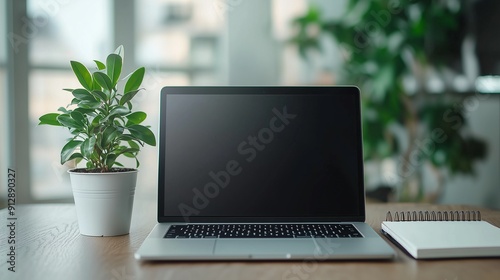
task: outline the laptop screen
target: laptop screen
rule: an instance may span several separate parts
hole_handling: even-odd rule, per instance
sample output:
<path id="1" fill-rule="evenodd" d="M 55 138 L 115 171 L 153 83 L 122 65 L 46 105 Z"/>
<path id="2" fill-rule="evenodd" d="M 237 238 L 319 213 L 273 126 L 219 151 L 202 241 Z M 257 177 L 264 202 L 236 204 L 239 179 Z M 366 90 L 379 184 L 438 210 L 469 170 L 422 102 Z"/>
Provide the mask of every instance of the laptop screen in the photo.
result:
<path id="1" fill-rule="evenodd" d="M 364 199 L 360 107 L 360 98 L 358 89 L 354 87 L 167 87 L 162 90 L 161 97 L 159 168 L 159 221 L 197 222 L 322 221 L 364 220 Z"/>

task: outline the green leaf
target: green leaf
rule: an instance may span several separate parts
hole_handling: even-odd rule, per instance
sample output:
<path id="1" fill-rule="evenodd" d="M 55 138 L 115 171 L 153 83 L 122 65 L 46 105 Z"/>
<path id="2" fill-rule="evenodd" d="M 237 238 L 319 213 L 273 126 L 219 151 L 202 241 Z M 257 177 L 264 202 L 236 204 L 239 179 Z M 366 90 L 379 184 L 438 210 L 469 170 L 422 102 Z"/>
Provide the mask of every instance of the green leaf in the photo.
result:
<path id="1" fill-rule="evenodd" d="M 76 136 L 80 135 L 83 130 L 84 129 L 69 128 L 69 130 L 71 134 L 72 135 L 76 137 Z"/>
<path id="2" fill-rule="evenodd" d="M 107 95 L 103 92 L 98 90 L 95 90 L 90 93 L 97 99 L 103 101 L 101 102 L 106 102 L 108 99 Z"/>
<path id="3" fill-rule="evenodd" d="M 80 108 L 89 109 L 96 109 L 100 107 L 101 103 L 98 101 L 97 100 L 93 101 L 87 100 L 83 100 L 78 103 L 78 105 Z"/>
<path id="4" fill-rule="evenodd" d="M 131 153 L 123 153 L 122 155 L 128 158 L 136 158 L 136 155 Z"/>
<path id="5" fill-rule="evenodd" d="M 133 148 L 137 149 L 139 152 L 140 148 L 139 144 L 138 144 L 134 141 L 127 141 L 130 147 Z"/>
<path id="6" fill-rule="evenodd" d="M 124 92 L 126 93 L 137 90 L 140 86 L 143 80 L 143 78 L 145 73 L 145 69 L 146 68 L 142 67 L 134 71 L 127 81 L 124 88 Z"/>
<path id="7" fill-rule="evenodd" d="M 49 125 L 58 126 L 62 126 L 57 119 L 57 117 L 61 114 L 55 113 L 49 113 L 40 117 L 39 120 L 40 121 L 38 125 Z"/>
<path id="8" fill-rule="evenodd" d="M 123 133 L 123 130 L 121 130 L 111 126 L 108 126 L 104 131 L 102 135 L 101 146 L 101 147 L 105 147 L 104 148 L 114 143 L 117 138 Z"/>
<path id="9" fill-rule="evenodd" d="M 59 107 L 57 111 L 64 113 L 69 113 L 69 111 L 64 107 Z"/>
<path id="10" fill-rule="evenodd" d="M 121 73 L 122 67 L 122 57 L 116 54 L 110 54 L 107 58 L 106 62 L 107 68 L 107 74 L 110 79 L 112 83 L 112 88 L 114 88 L 115 87 Z"/>
<path id="11" fill-rule="evenodd" d="M 101 72 L 94 72 L 93 75 L 94 78 L 101 87 L 106 89 L 110 91 L 113 90 L 114 87 L 110 78 L 105 74 Z"/>
<path id="12" fill-rule="evenodd" d="M 77 123 L 83 127 L 84 126 L 85 126 L 87 120 L 85 118 L 83 114 L 75 110 L 76 111 L 71 112 L 70 114 L 71 118 L 77 122 Z"/>
<path id="13" fill-rule="evenodd" d="M 92 121 L 91 124 L 93 127 L 97 127 L 100 123 L 101 119 L 102 121 L 102 117 L 101 115 L 97 115 Z"/>
<path id="14" fill-rule="evenodd" d="M 90 109 L 78 108 L 74 108 L 76 109 L 72 111 L 76 111 L 82 113 L 85 117 L 85 115 L 94 116 L 95 114 L 95 110 Z"/>
<path id="15" fill-rule="evenodd" d="M 82 155 L 86 158 L 90 158 L 94 150 L 94 146 L 96 142 L 96 139 L 94 135 L 93 137 L 89 138 L 86 139 L 81 145 L 81 151 Z"/>
<path id="16" fill-rule="evenodd" d="M 78 108 L 74 108 L 76 109 L 72 110 L 80 113 L 84 115 L 88 115 L 91 116 L 95 115 L 94 110 L 92 109 Z"/>
<path id="17" fill-rule="evenodd" d="M 140 125 L 133 125 L 129 127 L 127 127 L 127 128 L 133 136 L 140 140 L 144 141 L 147 144 L 152 146 L 156 146 L 156 141 L 155 136 L 152 131 L 148 128 L 144 126 Z"/>
<path id="18" fill-rule="evenodd" d="M 66 127 L 78 129 L 79 130 L 83 130 L 83 125 L 73 119 L 70 115 L 66 114 L 62 114 L 58 116 L 56 118 L 59 123 Z"/>
<path id="19" fill-rule="evenodd" d="M 100 91 L 102 90 L 102 86 L 100 86 L 98 82 L 94 79 L 93 78 L 93 82 L 92 91 Z"/>
<path id="20" fill-rule="evenodd" d="M 83 159 L 83 155 L 80 153 L 74 153 L 68 158 L 67 162 L 68 161 L 72 160 L 77 159 L 77 161 Z"/>
<path id="21" fill-rule="evenodd" d="M 143 122 L 146 119 L 147 115 L 145 112 L 140 111 L 127 115 L 126 117 L 131 124 L 139 124 Z"/>
<path id="22" fill-rule="evenodd" d="M 93 61 L 95 62 L 98 69 L 98 70 L 102 70 L 106 68 L 106 65 L 100 61 L 96 60 Z"/>
<path id="23" fill-rule="evenodd" d="M 135 148 L 128 148 L 125 146 L 123 146 L 122 149 L 119 150 L 119 154 L 129 153 L 133 154 L 139 152 L 140 149 L 139 146 L 137 148 L 133 147 Z"/>
<path id="24" fill-rule="evenodd" d="M 121 106 L 117 106 L 113 108 L 112 108 L 110 112 L 109 111 L 109 116 L 115 115 L 119 115 L 122 116 L 126 115 L 130 113 L 130 111 L 127 107 Z"/>
<path id="25" fill-rule="evenodd" d="M 135 91 L 127 92 L 125 93 L 118 104 L 123 105 L 130 101 L 138 92 L 140 90 L 133 90 Z"/>
<path id="26" fill-rule="evenodd" d="M 88 90 L 92 90 L 92 86 L 93 80 L 92 82 L 92 77 L 89 71 L 84 65 L 79 62 L 75 61 L 70 61 L 71 66 L 80 83 L 84 88 Z"/>
<path id="27" fill-rule="evenodd" d="M 115 154 L 110 153 L 112 154 L 108 154 L 105 160 L 105 164 L 110 168 L 115 164 L 116 158 L 119 156 Z"/>
<path id="28" fill-rule="evenodd" d="M 113 135 L 117 128 L 110 126 L 106 128 L 102 134 L 101 143 L 101 147 L 103 147 L 103 148 L 108 146 L 108 144 L 112 142 L 114 138 L 113 139 Z"/>
<path id="29" fill-rule="evenodd" d="M 79 100 L 96 101 L 96 99 L 91 94 L 88 90 L 84 89 L 74 89 L 72 93 L 74 97 L 78 99 Z"/>
<path id="30" fill-rule="evenodd" d="M 122 154 L 127 157 L 132 158 L 136 156 L 135 154 L 140 150 L 136 148 L 125 148 L 127 149 L 123 149 L 118 152 L 117 155 L 122 155 Z"/>
<path id="31" fill-rule="evenodd" d="M 95 167 L 91 161 L 88 161 L 86 164 L 86 168 L 89 169 L 94 169 Z"/>
<path id="32" fill-rule="evenodd" d="M 122 57 L 123 59 L 124 57 L 124 49 L 123 45 L 119 45 L 121 46 L 118 46 L 116 50 L 115 49 L 114 53 Z"/>
<path id="33" fill-rule="evenodd" d="M 66 91 L 71 92 L 75 89 L 64 88 L 63 90 Z"/>
<path id="34" fill-rule="evenodd" d="M 63 164 L 69 160 L 70 160 L 75 149 L 79 147 L 83 142 L 79 140 L 76 140 L 72 139 L 64 145 L 61 151 L 61 164 Z"/>
<path id="35" fill-rule="evenodd" d="M 122 141 L 129 141 L 136 140 L 136 138 L 130 134 L 122 134 L 121 136 L 120 134 L 119 140 Z"/>

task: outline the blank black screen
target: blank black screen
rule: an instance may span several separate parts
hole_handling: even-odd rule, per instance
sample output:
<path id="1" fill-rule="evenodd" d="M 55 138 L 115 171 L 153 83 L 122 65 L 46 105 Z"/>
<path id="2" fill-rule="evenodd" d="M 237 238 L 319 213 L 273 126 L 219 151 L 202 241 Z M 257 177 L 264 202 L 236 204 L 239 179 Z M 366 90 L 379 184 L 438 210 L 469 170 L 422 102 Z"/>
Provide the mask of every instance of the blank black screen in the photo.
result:
<path id="1" fill-rule="evenodd" d="M 290 219 L 317 220 L 330 219 L 339 220 L 363 216 L 364 212 L 359 96 L 357 88 L 325 88 L 305 87 L 300 90 L 296 88 L 265 89 L 261 88 L 180 88 L 164 89 L 162 95 L 160 163 L 160 201 L 164 204 L 162 216 L 175 218 L 187 221 L 198 221 L 208 217 L 239 221 L 243 220 L 286 221 Z"/>

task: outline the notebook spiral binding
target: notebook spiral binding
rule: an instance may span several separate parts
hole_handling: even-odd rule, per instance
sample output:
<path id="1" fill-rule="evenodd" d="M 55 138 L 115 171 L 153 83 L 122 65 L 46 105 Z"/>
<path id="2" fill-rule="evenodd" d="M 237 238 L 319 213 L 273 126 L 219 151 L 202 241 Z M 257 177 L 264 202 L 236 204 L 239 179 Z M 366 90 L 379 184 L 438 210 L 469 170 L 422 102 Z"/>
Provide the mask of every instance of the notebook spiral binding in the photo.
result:
<path id="1" fill-rule="evenodd" d="M 480 211 L 405 211 L 394 211 L 394 219 L 390 210 L 386 215 L 386 221 L 392 221 L 396 222 L 407 221 L 481 221 L 481 215 Z"/>

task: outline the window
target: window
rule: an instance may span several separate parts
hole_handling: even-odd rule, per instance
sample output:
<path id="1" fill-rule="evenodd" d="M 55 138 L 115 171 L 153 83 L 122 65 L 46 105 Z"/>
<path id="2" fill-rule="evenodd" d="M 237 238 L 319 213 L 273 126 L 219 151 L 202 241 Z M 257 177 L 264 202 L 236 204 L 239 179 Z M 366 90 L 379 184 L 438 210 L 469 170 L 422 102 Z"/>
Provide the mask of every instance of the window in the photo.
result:
<path id="1" fill-rule="evenodd" d="M 146 0 L 136 0 L 137 33 L 136 38 L 137 45 L 136 50 L 137 64 L 146 65 L 160 73 L 179 72 L 185 74 L 187 84 L 201 84 L 205 85 L 216 84 L 221 80 L 220 73 L 220 54 L 222 29 L 224 21 L 224 15 L 217 12 L 216 7 L 212 1 L 171 0 L 164 1 Z M 159 93 L 160 87 L 151 89 Z"/>
<path id="2" fill-rule="evenodd" d="M 166 0 L 135 0 L 136 33 L 135 40 L 136 44 L 135 49 L 136 64 L 146 66 L 146 74 L 143 84 L 146 91 L 136 97 L 137 107 L 148 113 L 147 122 L 155 129 L 158 125 L 159 92 L 164 85 L 208 85 L 220 83 L 220 58 L 219 60 L 222 29 L 224 21 L 224 16 L 215 12 L 212 1 Z M 146 192 L 153 195 L 156 193 L 157 169 L 157 160 L 156 149 L 145 147 L 139 156 L 141 164 L 140 172 L 138 176 L 138 185 L 147 189 Z M 141 173 L 147 173 L 147 177 Z"/>
<path id="3" fill-rule="evenodd" d="M 68 68 L 70 60 L 77 59 L 89 65 L 93 60 L 106 54 L 112 47 L 112 32 L 111 27 L 112 25 L 111 0 L 83 0 L 61 1 L 27 0 L 28 17 L 34 26 L 34 33 L 30 41 L 30 50 L 29 57 L 31 65 L 44 67 L 44 66 Z"/>
<path id="4" fill-rule="evenodd" d="M 21 0 L 15 2 L 16 14 L 26 14 L 23 19 L 14 21 L 18 29 L 27 28 L 28 35 L 23 43 L 28 44 L 28 52 L 14 56 L 12 61 L 28 61 L 28 72 L 15 80 L 16 85 L 21 84 L 28 88 L 28 113 L 25 120 L 29 123 L 29 157 L 21 163 L 23 170 L 29 171 L 30 177 L 28 191 L 21 193 L 24 202 L 69 200 L 71 192 L 67 170 L 73 166 L 60 164 L 59 153 L 70 133 L 61 128 L 48 126 L 38 127 L 38 118 L 45 113 L 54 112 L 60 107 L 70 103 L 72 95 L 61 89 L 79 86 L 71 70 L 69 60 L 82 61 L 89 68 L 94 67 L 93 58 L 102 60 L 120 44 L 125 44 L 125 73 L 144 65 L 147 71 L 142 85 L 146 90 L 136 97 L 136 109 L 146 111 L 148 115 L 147 123 L 156 131 L 158 117 L 159 91 L 163 85 L 220 84 L 220 46 L 224 15 L 215 11 L 213 1 L 161 0 L 77 0 L 67 1 Z M 154 195 L 156 190 L 157 164 L 156 148 L 145 147 L 139 157 L 141 164 L 138 183 L 149 194 Z M 0 86 L 3 92 L 7 87 L 8 65 L 6 61 L 9 44 L 5 42 L 0 48 Z M 2 170 L 6 170 L 8 146 L 7 127 L 1 126 L 0 153 Z M 6 1 L 0 1 L 0 36 L 6 38 L 7 8 Z M 8 94 L 1 94 L 0 99 L 0 117 L 7 117 Z M 17 131 L 15 135 L 22 138 L 26 132 Z M 0 178 L 5 181 L 4 171 Z"/>
<path id="5" fill-rule="evenodd" d="M 90 0 L 57 1 L 27 0 L 27 19 L 34 25 L 33 33 L 30 39 L 29 56 L 30 71 L 28 76 L 29 92 L 30 154 L 31 197 L 35 200 L 44 200 L 66 198 L 71 196 L 69 177 L 66 172 L 72 166 L 60 164 L 59 153 L 69 135 L 63 128 L 46 126 L 41 127 L 37 126 L 38 118 L 45 113 L 54 112 L 60 107 L 71 102 L 72 95 L 61 89 L 79 87 L 78 81 L 74 76 L 69 65 L 69 60 L 77 60 L 92 68 L 93 59 L 104 59 L 107 53 L 112 50 L 111 41 L 111 1 Z"/>
<path id="6" fill-rule="evenodd" d="M 69 183 L 69 176 L 65 173 L 71 166 L 67 165 L 61 166 L 59 158 L 60 149 L 63 147 L 66 139 L 71 135 L 64 129 L 59 127 L 47 126 L 37 126 L 38 118 L 42 115 L 49 112 L 54 112 L 60 107 L 70 103 L 73 96 L 68 92 L 62 90 L 62 88 L 74 88 L 78 86 L 78 81 L 73 78 L 73 74 L 69 71 L 53 70 L 44 70 L 34 69 L 30 72 L 29 79 L 29 86 L 30 90 L 29 103 L 29 116 L 31 132 L 30 137 L 31 148 L 30 161 L 30 172 L 32 180 L 32 188 L 31 192 L 34 199 L 51 199 L 68 197 L 71 193 L 71 189 Z"/>

